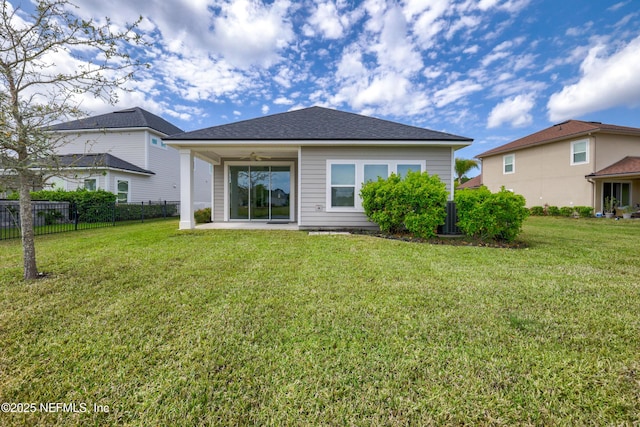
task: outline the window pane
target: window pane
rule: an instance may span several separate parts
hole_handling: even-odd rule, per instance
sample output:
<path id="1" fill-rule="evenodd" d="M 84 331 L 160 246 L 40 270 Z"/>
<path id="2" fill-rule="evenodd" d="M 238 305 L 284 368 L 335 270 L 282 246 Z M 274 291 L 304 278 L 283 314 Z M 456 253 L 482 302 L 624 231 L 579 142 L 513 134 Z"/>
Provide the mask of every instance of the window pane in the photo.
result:
<path id="1" fill-rule="evenodd" d="M 580 141 L 582 142 L 577 142 L 573 144 L 574 149 L 574 153 L 577 153 L 586 152 L 586 141 Z"/>
<path id="2" fill-rule="evenodd" d="M 397 172 L 399 176 L 406 176 L 409 171 L 420 172 L 421 172 L 421 167 L 418 163 L 418 165 L 414 164 L 407 164 L 403 165 L 398 163 L 397 168 Z"/>
<path id="3" fill-rule="evenodd" d="M 354 207 L 354 199 L 355 191 L 354 187 L 334 187 L 330 190 L 332 191 L 331 198 L 331 203 L 332 207 Z"/>
<path id="4" fill-rule="evenodd" d="M 355 185 L 355 164 L 331 164 L 331 185 Z"/>
<path id="5" fill-rule="evenodd" d="M 84 188 L 90 191 L 95 191 L 97 186 L 96 183 L 96 179 L 85 179 L 84 182 Z"/>
<path id="6" fill-rule="evenodd" d="M 388 167 L 385 163 L 380 165 L 364 165 L 364 182 L 375 181 L 380 177 L 384 179 L 388 178 Z"/>
<path id="7" fill-rule="evenodd" d="M 623 183 L 621 184 L 620 199 L 620 206 L 629 206 L 630 204 L 630 184 L 628 183 Z"/>
<path id="8" fill-rule="evenodd" d="M 575 142 L 572 146 L 573 150 L 573 163 L 583 163 L 587 161 L 587 141 Z"/>
<path id="9" fill-rule="evenodd" d="M 508 155 L 503 158 L 504 160 L 504 173 L 509 173 L 513 172 L 514 168 L 513 169 L 514 157 L 513 155 Z"/>
<path id="10" fill-rule="evenodd" d="M 587 161 L 586 156 L 586 152 L 582 152 L 580 153 L 575 153 L 573 157 L 573 162 L 576 163 L 582 163 Z"/>
<path id="11" fill-rule="evenodd" d="M 128 192 L 128 181 L 118 181 L 117 185 L 118 191 L 119 192 Z"/>

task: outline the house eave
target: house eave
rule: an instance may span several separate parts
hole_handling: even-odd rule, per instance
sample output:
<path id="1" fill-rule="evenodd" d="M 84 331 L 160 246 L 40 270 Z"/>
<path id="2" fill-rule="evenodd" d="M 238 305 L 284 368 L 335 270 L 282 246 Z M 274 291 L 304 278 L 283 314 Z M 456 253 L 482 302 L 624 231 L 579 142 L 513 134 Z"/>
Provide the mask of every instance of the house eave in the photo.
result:
<path id="1" fill-rule="evenodd" d="M 269 146 L 300 147 L 308 146 L 313 147 L 354 146 L 389 146 L 393 147 L 402 146 L 442 146 L 463 148 L 472 144 L 473 140 L 316 140 L 268 140 L 264 139 L 248 140 L 220 140 L 202 139 L 178 140 L 177 139 L 162 139 L 168 145 L 176 148 L 197 147 L 207 146 L 210 147 L 224 147 Z"/>
<path id="2" fill-rule="evenodd" d="M 170 136 L 158 130 L 148 127 L 131 127 L 121 128 L 99 127 L 95 128 L 74 129 L 54 130 L 50 130 L 51 133 L 73 134 L 94 133 L 99 132 L 97 133 L 118 132 L 149 131 L 159 135 L 162 138 Z"/>
<path id="3" fill-rule="evenodd" d="M 640 178 L 640 172 L 633 172 L 629 173 L 607 174 L 590 174 L 585 176 L 586 179 L 596 179 L 621 178 L 636 179 Z"/>

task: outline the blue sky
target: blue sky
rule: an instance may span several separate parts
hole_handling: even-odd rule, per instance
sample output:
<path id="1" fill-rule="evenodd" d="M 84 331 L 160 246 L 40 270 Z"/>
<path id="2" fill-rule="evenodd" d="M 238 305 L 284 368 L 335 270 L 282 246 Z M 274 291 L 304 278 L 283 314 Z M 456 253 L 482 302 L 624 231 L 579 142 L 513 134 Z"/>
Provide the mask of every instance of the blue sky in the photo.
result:
<path id="1" fill-rule="evenodd" d="M 374 0 L 263 1 L 241 0 L 75 0 L 80 17 L 100 19 L 108 15 L 116 25 L 142 16 L 141 30 L 152 46 L 141 55 L 152 67 L 140 73 L 115 108 L 87 97 L 82 106 L 93 115 L 136 105 L 160 115 L 186 131 L 316 105 L 354 112 L 474 138 L 474 144 L 456 153 L 460 157 L 470 158 L 484 151 L 571 118 L 640 127 L 640 1 L 568 0 L 414 0 L 396 1 Z"/>

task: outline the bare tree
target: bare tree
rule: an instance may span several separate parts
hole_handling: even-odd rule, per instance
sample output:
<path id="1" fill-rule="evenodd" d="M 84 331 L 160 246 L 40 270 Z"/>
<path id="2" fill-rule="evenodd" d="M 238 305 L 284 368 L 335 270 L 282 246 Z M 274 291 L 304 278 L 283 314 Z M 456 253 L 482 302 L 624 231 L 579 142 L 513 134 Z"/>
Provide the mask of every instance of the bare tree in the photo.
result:
<path id="1" fill-rule="evenodd" d="M 89 94 L 113 104 L 117 101 L 117 90 L 133 76 L 133 72 L 144 64 L 131 58 L 128 51 L 144 43 L 136 30 L 140 20 L 119 28 L 106 18 L 100 23 L 93 20 L 83 20 L 76 15 L 77 7 L 66 0 L 37 0 L 33 12 L 28 13 L 3 0 L 0 19 L 0 170 L 6 186 L 9 181 L 19 190 L 21 228 L 25 279 L 39 278 L 35 252 L 32 205 L 30 191 L 35 186 L 42 185 L 45 178 L 58 168 L 55 161 L 55 151 L 63 142 L 61 136 L 47 131 L 48 127 L 57 122 L 79 118 L 85 115 L 79 106 L 82 96 Z"/>

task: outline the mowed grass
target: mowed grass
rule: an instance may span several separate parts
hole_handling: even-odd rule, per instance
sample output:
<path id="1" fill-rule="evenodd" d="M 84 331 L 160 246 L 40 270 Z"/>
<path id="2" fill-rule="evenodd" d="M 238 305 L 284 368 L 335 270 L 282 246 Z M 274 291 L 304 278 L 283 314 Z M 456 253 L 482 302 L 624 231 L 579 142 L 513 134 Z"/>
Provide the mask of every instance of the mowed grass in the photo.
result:
<path id="1" fill-rule="evenodd" d="M 584 220 L 529 218 L 521 237 L 528 249 L 504 249 L 410 243 L 359 235 L 309 236 L 306 232 L 217 230 L 179 232 L 175 220 L 38 237 L 39 267 L 50 276 L 32 283 L 21 282 L 21 250 L 18 241 L 0 242 L 0 403 L 76 403 L 76 413 L 68 408 L 52 412 L 0 413 L 0 425 L 471 425 L 633 425 L 640 422 L 640 221 Z"/>

